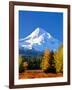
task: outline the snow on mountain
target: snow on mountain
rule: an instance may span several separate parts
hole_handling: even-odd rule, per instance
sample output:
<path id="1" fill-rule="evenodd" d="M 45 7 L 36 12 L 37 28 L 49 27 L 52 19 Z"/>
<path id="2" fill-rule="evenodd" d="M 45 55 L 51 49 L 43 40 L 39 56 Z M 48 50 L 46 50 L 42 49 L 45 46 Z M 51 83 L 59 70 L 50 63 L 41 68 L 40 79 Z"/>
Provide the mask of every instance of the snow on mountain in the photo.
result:
<path id="1" fill-rule="evenodd" d="M 19 47 L 25 49 L 30 49 L 28 50 L 34 49 L 38 51 L 42 51 L 46 49 L 47 48 L 54 51 L 58 48 L 61 43 L 60 42 L 60 41 L 52 37 L 50 33 L 47 32 L 41 28 L 37 27 L 39 28 L 37 28 L 29 35 L 23 39 L 20 39 L 19 42 Z"/>

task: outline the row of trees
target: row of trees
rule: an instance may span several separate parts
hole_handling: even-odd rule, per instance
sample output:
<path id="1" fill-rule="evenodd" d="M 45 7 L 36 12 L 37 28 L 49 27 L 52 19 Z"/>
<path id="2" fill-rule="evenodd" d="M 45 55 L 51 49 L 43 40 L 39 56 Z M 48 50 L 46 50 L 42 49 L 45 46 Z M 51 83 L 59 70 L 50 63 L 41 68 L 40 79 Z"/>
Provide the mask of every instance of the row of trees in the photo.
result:
<path id="1" fill-rule="evenodd" d="M 42 60 L 42 55 L 40 56 L 19 56 L 19 71 L 20 73 L 24 71 L 26 69 L 31 70 L 35 69 L 33 70 L 37 69 L 35 70 L 40 69 L 40 64 Z"/>
<path id="2" fill-rule="evenodd" d="M 54 63 L 56 63 L 54 58 L 54 54 L 52 50 L 50 53 L 48 49 L 46 49 L 44 53 L 44 55 L 42 59 L 41 65 L 41 69 L 46 72 L 49 72 L 56 73 L 56 64 Z"/>
<path id="3" fill-rule="evenodd" d="M 63 72 L 63 46 L 62 46 L 55 52 L 51 51 L 51 53 L 47 48 L 42 55 L 36 57 L 30 56 L 31 57 L 20 56 L 19 61 L 19 72 L 22 72 L 26 69 L 31 69 L 29 70 L 35 69 L 33 70 L 37 69 L 40 69 L 44 71 L 45 72 L 49 72 L 54 73 L 59 72 Z"/>

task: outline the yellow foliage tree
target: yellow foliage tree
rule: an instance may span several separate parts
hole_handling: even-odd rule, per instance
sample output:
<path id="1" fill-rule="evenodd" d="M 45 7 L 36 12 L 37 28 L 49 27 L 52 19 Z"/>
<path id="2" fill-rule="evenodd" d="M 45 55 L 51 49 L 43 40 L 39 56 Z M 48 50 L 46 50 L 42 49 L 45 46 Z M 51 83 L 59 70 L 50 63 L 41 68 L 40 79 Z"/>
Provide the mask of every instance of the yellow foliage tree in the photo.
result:
<path id="1" fill-rule="evenodd" d="M 63 72 L 63 45 L 61 45 L 59 49 L 55 52 L 54 57 L 56 61 L 56 72 Z"/>
<path id="2" fill-rule="evenodd" d="M 47 70 L 49 66 L 49 62 L 48 64 L 49 60 L 50 52 L 48 49 L 46 49 L 43 56 L 42 61 L 40 66 L 43 71 Z"/>

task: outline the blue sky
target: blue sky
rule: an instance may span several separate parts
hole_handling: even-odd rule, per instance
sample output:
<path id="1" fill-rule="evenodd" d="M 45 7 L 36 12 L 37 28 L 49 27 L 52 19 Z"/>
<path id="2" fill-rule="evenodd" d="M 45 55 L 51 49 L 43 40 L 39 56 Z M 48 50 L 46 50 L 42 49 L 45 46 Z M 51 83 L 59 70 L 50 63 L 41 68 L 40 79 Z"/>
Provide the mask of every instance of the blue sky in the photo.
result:
<path id="1" fill-rule="evenodd" d="M 48 32 L 55 38 L 61 41 L 62 43 L 63 41 L 63 13 L 51 12 L 44 12 L 30 11 L 19 11 L 19 39 L 24 38 L 27 36 L 32 32 L 38 27 L 42 28 Z"/>

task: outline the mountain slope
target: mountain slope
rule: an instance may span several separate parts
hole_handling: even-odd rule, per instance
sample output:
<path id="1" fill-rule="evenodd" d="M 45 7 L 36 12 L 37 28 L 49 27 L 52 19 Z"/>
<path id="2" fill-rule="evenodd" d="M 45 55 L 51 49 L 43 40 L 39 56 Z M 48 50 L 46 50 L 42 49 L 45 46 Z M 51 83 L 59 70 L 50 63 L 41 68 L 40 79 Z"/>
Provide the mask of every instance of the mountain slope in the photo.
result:
<path id="1" fill-rule="evenodd" d="M 36 28 L 32 33 L 25 38 L 19 40 L 19 48 L 21 49 L 28 50 L 32 50 L 33 49 L 37 51 L 41 51 L 41 52 L 45 50 L 47 48 L 50 50 L 56 51 L 60 45 L 62 43 L 60 41 L 54 38 L 52 37 L 54 36 L 50 36 L 52 35 L 41 28 Z"/>

